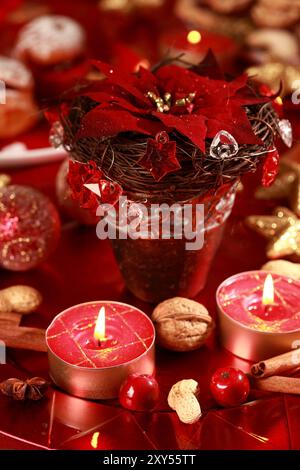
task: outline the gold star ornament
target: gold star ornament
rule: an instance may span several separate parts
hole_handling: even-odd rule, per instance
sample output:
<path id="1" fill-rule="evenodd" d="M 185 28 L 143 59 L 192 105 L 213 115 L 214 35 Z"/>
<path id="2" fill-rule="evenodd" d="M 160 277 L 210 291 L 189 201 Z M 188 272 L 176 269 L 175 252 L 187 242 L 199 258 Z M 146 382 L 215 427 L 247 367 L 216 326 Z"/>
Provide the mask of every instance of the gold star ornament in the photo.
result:
<path id="1" fill-rule="evenodd" d="M 283 159 L 280 164 L 280 169 L 279 174 L 273 184 L 269 187 L 259 187 L 255 193 L 255 197 L 262 200 L 283 199 L 287 200 L 291 209 L 296 215 L 300 217 L 300 164 L 290 160 Z"/>
<path id="2" fill-rule="evenodd" d="M 293 212 L 286 208 L 282 207 L 278 207 L 274 211 L 272 215 L 254 215 L 246 218 L 246 222 L 248 226 L 264 237 L 269 240 L 266 253 L 269 258 L 274 259 L 292 255 L 296 255 L 300 257 L 300 220 Z"/>

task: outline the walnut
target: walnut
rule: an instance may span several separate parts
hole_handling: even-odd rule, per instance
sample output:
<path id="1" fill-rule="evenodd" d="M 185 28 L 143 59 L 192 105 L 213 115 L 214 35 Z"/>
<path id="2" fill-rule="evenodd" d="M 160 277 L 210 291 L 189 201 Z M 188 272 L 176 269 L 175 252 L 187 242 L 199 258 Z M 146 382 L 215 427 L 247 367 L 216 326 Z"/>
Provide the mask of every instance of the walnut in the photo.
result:
<path id="1" fill-rule="evenodd" d="M 31 287 L 27 286 L 20 285 L 16 285 L 11 287 L 0 290 L 0 312 L 12 312 L 25 314 L 30 313 L 34 311 L 38 308 L 41 303 L 42 299 L 41 294 L 35 289 Z"/>
<path id="2" fill-rule="evenodd" d="M 195 380 L 191 379 L 180 381 L 173 385 L 168 395 L 168 403 L 171 408 L 176 411 L 177 415 L 181 422 L 188 424 L 192 424 L 198 421 L 202 414 L 200 405 L 198 400 L 197 395 L 199 391 L 198 384 Z"/>
<path id="3" fill-rule="evenodd" d="M 175 351 L 189 351 L 197 349 L 203 344 L 212 331 L 214 324 L 212 319 L 205 307 L 195 301 L 179 297 L 174 297 L 159 304 L 154 310 L 152 315 L 152 319 L 155 325 L 158 343 L 163 347 Z"/>

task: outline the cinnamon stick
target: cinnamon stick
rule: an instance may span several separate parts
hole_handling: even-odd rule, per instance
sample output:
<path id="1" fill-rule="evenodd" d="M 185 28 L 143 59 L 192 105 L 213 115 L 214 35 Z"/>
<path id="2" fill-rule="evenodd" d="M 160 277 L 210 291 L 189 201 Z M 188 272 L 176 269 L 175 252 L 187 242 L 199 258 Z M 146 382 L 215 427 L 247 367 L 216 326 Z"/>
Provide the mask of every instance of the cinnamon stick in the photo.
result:
<path id="1" fill-rule="evenodd" d="M 277 376 L 273 376 L 266 378 L 262 379 L 258 379 L 254 381 L 253 386 L 256 389 L 264 391 L 281 393 L 294 394 L 300 394 L 300 378 L 296 378 Z"/>
<path id="2" fill-rule="evenodd" d="M 46 352 L 47 350 L 45 339 L 45 330 L 43 329 L 27 327 L 18 327 L 14 325 L 7 325 L 3 324 L 5 325 L 0 325 L 0 338 L 5 344 L 8 347 L 31 350 L 36 351 Z"/>
<path id="3" fill-rule="evenodd" d="M 270 377 L 270 376 L 288 372 L 300 366 L 300 349 L 295 349 L 283 354 L 255 364 L 251 368 L 251 373 L 253 377 L 259 378 Z"/>
<path id="4" fill-rule="evenodd" d="M 1 326 L 5 324 L 8 325 L 10 324 L 18 326 L 19 325 L 21 321 L 22 315 L 18 313 L 6 312 L 0 312 L 0 332 L 1 330 Z"/>

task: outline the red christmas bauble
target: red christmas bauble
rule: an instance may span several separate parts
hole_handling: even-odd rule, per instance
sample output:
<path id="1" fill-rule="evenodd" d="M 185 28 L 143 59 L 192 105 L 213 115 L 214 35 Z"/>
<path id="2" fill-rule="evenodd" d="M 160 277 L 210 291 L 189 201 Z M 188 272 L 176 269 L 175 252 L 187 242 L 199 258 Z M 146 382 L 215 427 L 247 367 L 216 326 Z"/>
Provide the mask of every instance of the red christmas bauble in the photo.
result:
<path id="1" fill-rule="evenodd" d="M 149 411 L 153 409 L 157 403 L 159 398 L 159 386 L 156 380 L 153 376 L 145 374 L 140 375 L 138 374 L 130 374 L 127 378 L 122 385 L 120 390 L 119 397 L 120 404 L 125 408 L 135 411 Z"/>
<path id="2" fill-rule="evenodd" d="M 44 195 L 31 187 L 15 185 L 10 185 L 0 189 L 0 266 L 13 271 L 25 271 L 35 267 L 45 260 L 56 245 L 60 234 L 60 221 L 58 213 L 51 201 Z"/>
<path id="3" fill-rule="evenodd" d="M 80 223 L 86 225 L 96 225 L 100 219 L 94 213 L 86 209 L 84 209 L 79 206 L 79 202 L 73 199 L 71 194 L 71 190 L 68 182 L 67 177 L 69 165 L 69 161 L 67 158 L 61 165 L 58 171 L 56 179 L 56 193 L 59 205 L 63 213 L 72 218 L 76 220 Z"/>
<path id="4" fill-rule="evenodd" d="M 240 405 L 246 401 L 250 391 L 250 383 L 246 374 L 240 370 L 230 367 L 224 367 L 226 368 L 221 368 L 216 371 L 211 378 L 210 387 L 211 392 L 216 402 L 221 406 L 228 407 Z"/>

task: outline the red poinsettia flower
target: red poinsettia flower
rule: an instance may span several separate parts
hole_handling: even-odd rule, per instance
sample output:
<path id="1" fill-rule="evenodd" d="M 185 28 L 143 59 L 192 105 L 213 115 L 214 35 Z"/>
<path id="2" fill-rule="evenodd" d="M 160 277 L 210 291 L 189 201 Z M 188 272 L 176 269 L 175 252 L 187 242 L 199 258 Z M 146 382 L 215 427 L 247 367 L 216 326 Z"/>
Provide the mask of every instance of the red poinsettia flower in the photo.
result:
<path id="1" fill-rule="evenodd" d="M 90 161 L 86 164 L 84 164 L 70 160 L 69 163 L 69 170 L 67 180 L 68 181 L 73 199 L 79 202 L 80 207 L 89 209 L 94 212 L 96 212 L 98 205 L 106 203 L 111 204 L 115 204 L 122 192 L 122 188 L 116 183 L 106 179 L 102 171 L 99 169 L 94 161 Z M 98 189 L 97 194 L 84 185 L 98 185 Z"/>
<path id="2" fill-rule="evenodd" d="M 268 97 L 257 97 L 248 85 L 246 74 L 232 81 L 200 75 L 201 67 L 188 69 L 175 65 L 163 65 L 154 72 L 141 68 L 135 75 L 120 71 L 115 67 L 95 60 L 94 64 L 107 78 L 94 84 L 84 93 L 98 104 L 83 117 L 78 137 L 90 137 L 105 138 L 129 131 L 154 137 L 158 133 L 163 131 L 170 132 L 175 131 L 193 142 L 201 151 L 205 152 L 206 146 L 206 139 L 212 139 L 219 131 L 224 130 L 232 134 L 239 144 L 261 144 L 261 140 L 257 138 L 253 131 L 246 113 L 246 107 L 268 101 Z"/>

